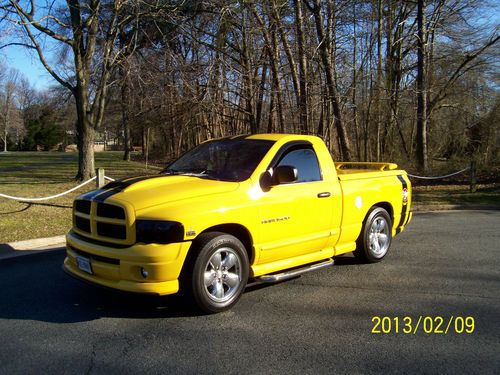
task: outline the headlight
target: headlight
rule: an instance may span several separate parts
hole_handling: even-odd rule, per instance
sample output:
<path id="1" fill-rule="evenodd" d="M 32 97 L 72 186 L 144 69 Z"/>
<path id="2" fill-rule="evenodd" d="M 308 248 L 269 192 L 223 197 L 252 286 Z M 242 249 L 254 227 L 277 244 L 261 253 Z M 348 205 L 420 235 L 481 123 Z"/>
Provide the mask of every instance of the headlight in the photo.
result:
<path id="1" fill-rule="evenodd" d="M 152 243 L 165 244 L 184 241 L 184 228 L 182 224 L 178 222 L 170 221 L 136 220 L 136 241 L 144 243 Z"/>

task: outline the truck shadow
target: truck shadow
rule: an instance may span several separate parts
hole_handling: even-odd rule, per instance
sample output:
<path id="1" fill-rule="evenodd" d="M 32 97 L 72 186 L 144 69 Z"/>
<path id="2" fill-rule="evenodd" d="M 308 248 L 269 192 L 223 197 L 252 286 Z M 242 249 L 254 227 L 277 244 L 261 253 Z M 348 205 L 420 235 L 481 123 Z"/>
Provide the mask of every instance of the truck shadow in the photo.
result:
<path id="1" fill-rule="evenodd" d="M 334 257 L 334 267 L 337 266 L 344 266 L 357 265 L 364 264 L 351 253 L 345 255 Z"/>
<path id="2" fill-rule="evenodd" d="M 63 249 L 47 252 L 0 260 L 0 288 L 2 295 L 0 302 L 0 319 L 33 320 L 60 323 L 70 323 L 95 320 L 105 317 L 128 318 L 134 319 L 190 317 L 204 315 L 188 299 L 178 295 L 162 297 L 115 292 L 87 284 L 74 279 L 67 275 L 61 268 L 65 255 Z M 336 265 L 348 265 L 357 264 L 355 258 L 345 257 L 336 258 Z M 249 293 L 275 285 L 279 283 L 251 285 L 246 289 L 245 293 Z M 284 283 L 297 278 L 279 282 Z"/>
<path id="3" fill-rule="evenodd" d="M 59 323 L 70 323 L 95 320 L 106 317 L 129 318 L 133 319 L 186 317 L 204 315 L 180 296 L 169 296 L 163 297 L 122 293 L 110 291 L 89 285 L 76 280 L 65 274 L 61 267 L 64 257 L 64 250 L 54 250 L 48 253 L 28 255 L 0 261 L 0 288 L 2 295 L 0 299 L 0 319 L 31 320 Z"/>
<path id="4" fill-rule="evenodd" d="M 254 282 L 250 280 L 244 293 L 249 293 L 263 289 L 280 284 L 283 284 L 295 280 L 300 279 L 303 275 L 297 275 L 297 276 L 284 280 L 278 282 L 264 283 Z M 353 254 L 346 254 L 338 257 L 334 257 L 334 264 L 330 267 L 345 266 L 360 265 L 365 264 L 356 259 Z M 329 269 L 329 267 L 326 268 Z"/>

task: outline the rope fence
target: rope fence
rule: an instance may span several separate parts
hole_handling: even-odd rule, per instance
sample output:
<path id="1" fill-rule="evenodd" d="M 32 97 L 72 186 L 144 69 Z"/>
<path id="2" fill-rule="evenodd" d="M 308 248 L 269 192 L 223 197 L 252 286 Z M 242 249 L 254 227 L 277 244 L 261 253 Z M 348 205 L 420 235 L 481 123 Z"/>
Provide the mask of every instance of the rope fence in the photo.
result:
<path id="1" fill-rule="evenodd" d="M 33 198 L 19 197 L 9 195 L 0 193 L 0 197 L 8 199 L 13 200 L 24 202 L 38 201 L 42 201 L 54 199 L 68 194 L 74 191 L 79 189 L 93 181 L 96 180 L 96 184 L 97 188 L 104 186 L 106 180 L 111 181 L 115 181 L 115 179 L 104 175 L 104 169 L 98 168 L 96 171 L 96 176 L 93 177 L 86 181 L 85 181 L 77 186 L 58 194 L 46 197 Z"/>
<path id="2" fill-rule="evenodd" d="M 449 174 L 441 176 L 436 176 L 430 177 L 424 176 L 420 176 L 409 174 L 408 175 L 408 176 L 419 179 L 431 180 L 442 179 L 458 175 L 471 169 L 471 167 L 469 166 L 459 171 Z"/>
<path id="3" fill-rule="evenodd" d="M 412 178 L 426 180 L 433 180 L 444 179 L 458 175 L 463 173 L 469 171 L 469 177 L 470 192 L 472 193 L 476 192 L 477 188 L 476 167 L 476 163 L 473 161 L 471 161 L 470 165 L 456 172 L 451 173 L 446 175 L 438 176 L 421 176 L 410 174 L 408 172 L 408 176 Z"/>

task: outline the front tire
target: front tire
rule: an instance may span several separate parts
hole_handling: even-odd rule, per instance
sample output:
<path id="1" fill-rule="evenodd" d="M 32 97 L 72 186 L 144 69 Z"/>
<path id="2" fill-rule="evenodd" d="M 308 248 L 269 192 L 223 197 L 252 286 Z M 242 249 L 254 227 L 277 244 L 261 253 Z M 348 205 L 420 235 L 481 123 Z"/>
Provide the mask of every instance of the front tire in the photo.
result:
<path id="1" fill-rule="evenodd" d="M 354 253 L 360 260 L 370 263 L 380 262 L 386 255 L 392 242 L 392 221 L 390 216 L 386 210 L 380 207 L 374 207 L 369 212 L 365 221 L 361 235 L 357 242 L 357 248 Z"/>
<path id="2" fill-rule="evenodd" d="M 215 313 L 224 311 L 230 308 L 237 302 L 244 290 L 248 279 L 249 269 L 249 264 L 247 252 L 243 244 L 234 236 L 218 232 L 213 232 L 200 235 L 195 244 L 198 253 L 192 267 L 191 278 L 190 282 L 192 295 L 199 308 L 205 312 L 210 313 Z"/>

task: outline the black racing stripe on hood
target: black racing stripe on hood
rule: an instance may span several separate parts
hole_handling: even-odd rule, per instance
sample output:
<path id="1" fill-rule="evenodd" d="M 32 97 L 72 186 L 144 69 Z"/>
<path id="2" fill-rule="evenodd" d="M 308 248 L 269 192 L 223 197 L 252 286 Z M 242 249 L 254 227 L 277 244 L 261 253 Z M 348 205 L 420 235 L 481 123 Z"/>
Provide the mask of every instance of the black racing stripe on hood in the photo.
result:
<path id="1" fill-rule="evenodd" d="M 101 194 L 106 190 L 102 189 L 97 189 L 83 194 L 77 199 L 89 200 L 93 200 L 97 195 Z"/>
<path id="2" fill-rule="evenodd" d="M 117 180 L 112 182 L 108 184 L 102 189 L 97 191 L 100 192 L 94 196 L 90 199 L 102 203 L 108 198 L 122 191 L 126 188 L 138 182 L 154 178 L 165 177 L 164 175 L 156 175 L 154 176 L 144 176 L 128 178 L 123 180 Z"/>
<path id="3" fill-rule="evenodd" d="M 122 191 L 124 189 L 117 188 L 113 188 L 115 189 L 109 189 L 98 195 L 93 198 L 93 201 L 97 202 L 102 203 L 108 198 Z"/>

